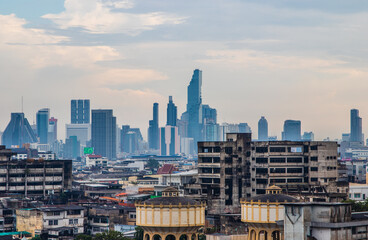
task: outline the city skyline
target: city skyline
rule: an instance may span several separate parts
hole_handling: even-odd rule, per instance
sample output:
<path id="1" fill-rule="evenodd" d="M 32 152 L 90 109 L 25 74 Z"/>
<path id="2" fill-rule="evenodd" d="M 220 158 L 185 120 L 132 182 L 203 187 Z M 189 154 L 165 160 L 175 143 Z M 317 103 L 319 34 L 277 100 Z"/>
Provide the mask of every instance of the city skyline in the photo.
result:
<path id="1" fill-rule="evenodd" d="M 8 104 L 2 107 L 3 113 L 0 117 L 0 132 L 5 130 L 10 112 L 21 112 L 21 96 L 24 96 L 24 112 L 31 124 L 36 121 L 35 113 L 41 108 L 48 107 L 58 121 L 60 139 L 66 139 L 63 127 L 70 120 L 68 101 L 81 98 L 91 99 L 91 109 L 113 109 L 119 125 L 130 125 L 141 128 L 143 136 L 147 140 L 146 131 L 152 103 L 157 102 L 162 106 L 167 105 L 167 96 L 173 96 L 178 107 L 178 115 L 185 111 L 186 97 L 186 87 L 192 70 L 199 67 L 203 72 L 203 99 L 218 111 L 218 122 L 240 123 L 247 122 L 255 131 L 259 117 L 264 115 L 269 120 L 269 135 L 277 135 L 280 139 L 283 122 L 287 119 L 300 119 L 304 125 L 302 131 L 314 131 L 316 139 L 340 138 L 342 133 L 349 132 L 349 118 L 346 113 L 355 108 L 359 109 L 363 120 L 363 132 L 368 136 L 364 126 L 368 126 L 368 107 L 365 103 L 367 57 L 363 52 L 366 36 L 365 27 L 368 4 L 362 1 L 350 4 L 327 1 L 323 4 L 317 1 L 279 2 L 266 1 L 261 3 L 230 0 L 226 5 L 212 4 L 208 1 L 193 2 L 165 1 L 159 3 L 148 1 L 79 1 L 80 7 L 76 6 L 76 0 L 58 0 L 51 3 L 38 0 L 29 3 L 22 1 L 7 1 L 0 3 L 0 48 L 2 68 L 0 75 L 2 85 L 1 94 Z M 100 19 L 108 19 L 119 23 L 111 26 L 105 21 L 99 23 L 75 18 L 76 14 L 83 16 L 96 16 Z M 165 108 L 160 108 L 160 126 L 165 126 Z M 143 21 L 130 22 L 118 21 L 128 15 Z M 38 9 L 31 12 L 25 9 Z M 212 19 L 211 23 L 204 20 Z"/>

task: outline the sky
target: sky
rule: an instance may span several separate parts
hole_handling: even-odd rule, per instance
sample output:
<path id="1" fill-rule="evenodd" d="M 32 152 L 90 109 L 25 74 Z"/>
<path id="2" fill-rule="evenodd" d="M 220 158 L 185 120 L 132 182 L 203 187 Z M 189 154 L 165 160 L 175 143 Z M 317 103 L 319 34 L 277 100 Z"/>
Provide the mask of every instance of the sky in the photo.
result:
<path id="1" fill-rule="evenodd" d="M 37 110 L 47 107 L 55 118 L 59 119 L 59 138 L 65 138 L 65 124 L 70 123 L 70 99 L 91 99 L 91 109 L 113 109 L 119 125 L 129 125 L 140 128 L 146 138 L 148 122 L 152 117 L 152 104 L 157 101 L 160 105 L 160 122 L 163 127 L 166 121 L 166 108 L 168 97 L 172 95 L 180 116 L 186 109 L 187 89 L 193 70 L 197 68 L 203 70 L 203 103 L 217 109 L 219 122 L 237 123 L 247 122 L 257 138 L 257 122 L 261 116 L 265 116 L 269 124 L 269 134 L 280 136 L 285 119 L 302 120 L 302 131 L 314 131 L 316 140 L 341 138 L 341 134 L 350 131 L 349 118 L 351 108 L 358 108 L 363 121 L 363 130 L 368 134 L 368 47 L 368 1 L 362 0 L 343 1 L 339 0 L 277 0 L 154 0 L 0 0 L 0 96 L 1 102 L 0 131 L 4 130 L 10 119 L 10 112 L 21 112 L 21 96 L 24 100 L 23 110 L 31 125 L 35 120 Z"/>

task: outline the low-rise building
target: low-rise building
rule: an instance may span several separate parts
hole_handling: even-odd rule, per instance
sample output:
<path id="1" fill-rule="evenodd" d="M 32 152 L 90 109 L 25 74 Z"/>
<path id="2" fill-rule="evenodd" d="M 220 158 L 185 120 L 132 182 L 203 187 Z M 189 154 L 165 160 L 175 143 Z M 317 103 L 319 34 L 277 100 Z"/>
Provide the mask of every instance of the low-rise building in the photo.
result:
<path id="1" fill-rule="evenodd" d="M 50 206 L 37 208 L 19 209 L 16 210 L 17 231 L 26 231 L 31 233 L 32 237 L 44 235 L 49 239 L 74 239 L 74 236 L 78 234 L 84 233 L 84 207 L 76 206 L 72 206 Z"/>
<path id="2" fill-rule="evenodd" d="M 357 201 L 365 201 L 368 197 L 368 185 L 366 184 L 349 183 L 349 199 Z"/>
<path id="3" fill-rule="evenodd" d="M 86 166 L 89 167 L 107 167 L 108 165 L 108 159 L 105 157 L 100 156 L 102 155 L 88 155 L 86 158 Z"/>

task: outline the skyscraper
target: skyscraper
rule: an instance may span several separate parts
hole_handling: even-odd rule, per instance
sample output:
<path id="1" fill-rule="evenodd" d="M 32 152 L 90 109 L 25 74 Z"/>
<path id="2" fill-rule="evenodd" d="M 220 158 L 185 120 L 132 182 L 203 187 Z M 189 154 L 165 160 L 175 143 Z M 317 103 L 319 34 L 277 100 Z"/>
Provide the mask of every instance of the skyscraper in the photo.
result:
<path id="1" fill-rule="evenodd" d="M 11 113 L 11 119 L 5 130 L 2 135 L 2 145 L 4 145 L 8 148 L 12 147 L 13 146 L 17 146 L 21 147 L 25 143 L 32 143 L 37 142 L 37 139 L 27 119 L 27 118 L 24 117 L 24 113 Z"/>
<path id="2" fill-rule="evenodd" d="M 55 142 L 56 140 L 57 142 L 57 123 L 58 119 L 57 119 L 53 117 L 49 119 L 48 136 L 48 140 L 50 144 Z"/>
<path id="3" fill-rule="evenodd" d="M 47 108 L 45 108 L 38 111 L 36 116 L 37 128 L 37 134 L 39 138 L 39 142 L 42 144 L 48 144 L 48 134 L 49 116 L 49 109 Z"/>
<path id="4" fill-rule="evenodd" d="M 286 120 L 284 123 L 284 130 L 282 134 L 282 140 L 295 141 L 300 141 L 301 139 L 301 121 L 297 120 Z"/>
<path id="5" fill-rule="evenodd" d="M 268 141 L 268 123 L 264 116 L 262 116 L 260 120 L 258 122 L 258 140 L 261 141 Z"/>
<path id="6" fill-rule="evenodd" d="M 169 102 L 167 106 L 167 121 L 166 125 L 171 126 L 176 126 L 177 124 L 177 108 L 173 102 L 172 96 L 169 96 Z"/>
<path id="7" fill-rule="evenodd" d="M 350 133 L 350 142 L 363 142 L 362 127 L 362 118 L 359 117 L 359 110 L 355 109 L 351 109 L 351 117 L 350 122 L 351 120 Z"/>
<path id="8" fill-rule="evenodd" d="M 179 154 L 180 150 L 180 139 L 178 133 L 178 128 L 174 126 L 170 126 L 168 125 L 165 127 L 160 128 L 160 151 L 161 155 L 166 156 L 170 156 Z"/>
<path id="9" fill-rule="evenodd" d="M 192 78 L 188 87 L 188 100 L 187 104 L 188 122 L 188 137 L 194 138 L 195 147 L 197 144 L 197 142 L 201 140 L 202 136 L 202 128 L 201 130 L 202 120 L 201 108 L 202 102 L 201 90 L 202 84 L 202 71 L 198 69 L 195 69 Z"/>
<path id="10" fill-rule="evenodd" d="M 88 99 L 81 99 L 77 100 L 71 100 L 71 123 L 74 124 L 79 124 L 90 123 L 90 100 Z"/>
<path id="11" fill-rule="evenodd" d="M 148 138 L 149 148 L 152 149 L 159 149 L 159 117 L 158 113 L 159 109 L 159 105 L 158 103 L 154 103 L 153 106 L 153 120 L 150 120 L 149 123 L 148 134 Z"/>
<path id="12" fill-rule="evenodd" d="M 94 149 L 94 153 L 100 155 L 109 159 L 116 159 L 116 117 L 113 116 L 113 110 L 92 110 L 92 146 Z"/>

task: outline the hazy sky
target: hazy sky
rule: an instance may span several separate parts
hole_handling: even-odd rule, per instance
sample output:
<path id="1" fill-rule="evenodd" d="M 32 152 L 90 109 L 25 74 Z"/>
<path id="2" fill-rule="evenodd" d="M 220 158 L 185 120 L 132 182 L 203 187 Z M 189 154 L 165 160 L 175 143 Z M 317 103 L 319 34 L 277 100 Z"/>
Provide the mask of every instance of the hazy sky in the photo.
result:
<path id="1" fill-rule="evenodd" d="M 342 132 L 349 132 L 349 108 L 358 108 L 363 119 L 363 129 L 368 130 L 368 1 L 316 0 L 270 0 L 266 1 L 224 0 L 46 0 L 0 0 L 0 92 L 1 100 L 0 131 L 4 130 L 10 119 L 10 113 L 21 111 L 21 96 L 24 96 L 24 111 L 31 124 L 35 119 L 36 110 L 46 107 L 51 108 L 51 115 L 59 119 L 59 137 L 63 138 L 65 134 L 65 124 L 70 122 L 70 98 L 91 98 L 91 109 L 112 108 L 119 124 L 129 124 L 134 127 L 140 127 L 146 137 L 148 122 L 152 117 L 152 102 L 160 102 L 160 125 L 165 124 L 168 96 L 172 94 L 180 115 L 185 110 L 187 89 L 193 70 L 197 68 L 203 70 L 203 102 L 217 109 L 219 122 L 248 122 L 256 136 L 258 119 L 263 115 L 268 119 L 270 135 L 280 135 L 285 118 L 302 120 L 302 131 L 313 131 L 318 140 L 327 137 L 340 138 Z"/>

